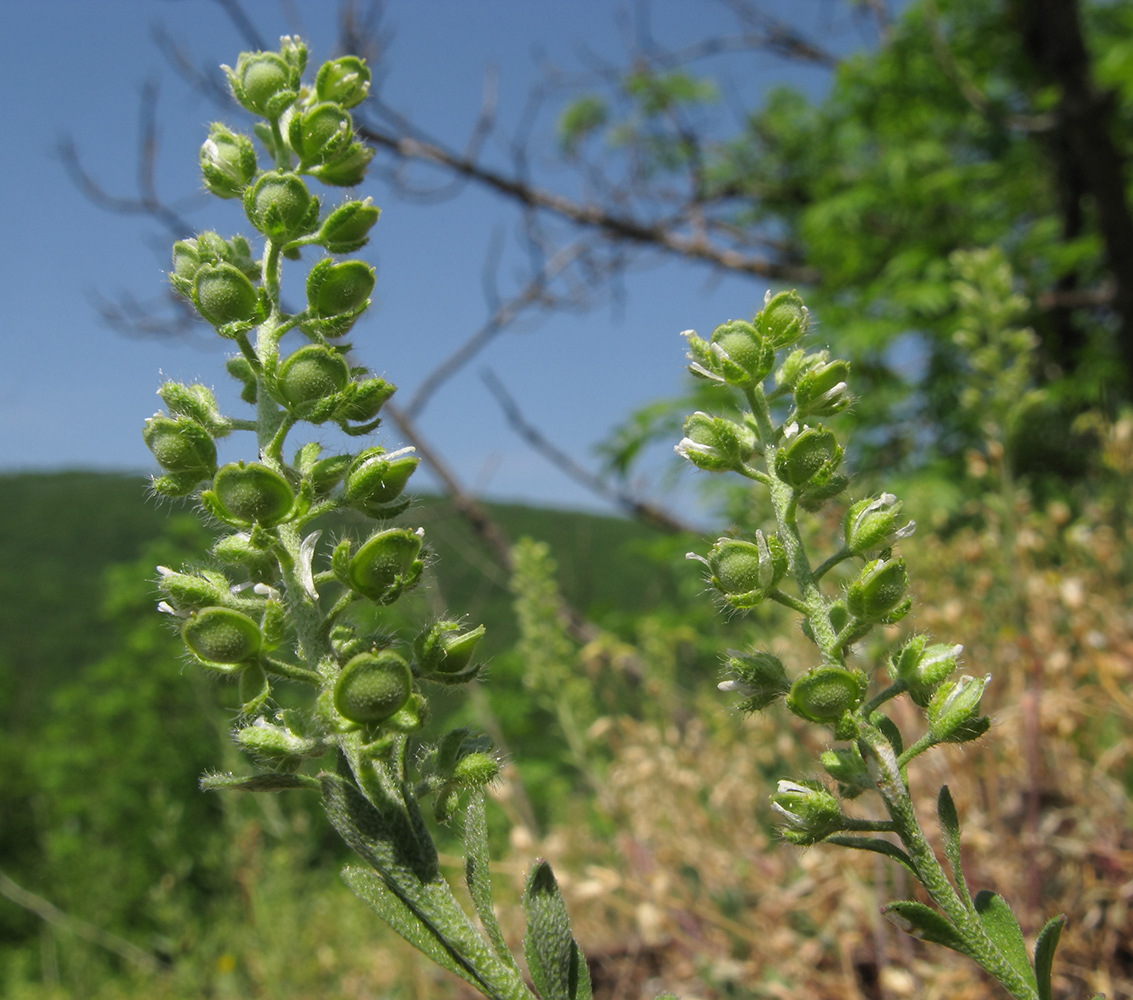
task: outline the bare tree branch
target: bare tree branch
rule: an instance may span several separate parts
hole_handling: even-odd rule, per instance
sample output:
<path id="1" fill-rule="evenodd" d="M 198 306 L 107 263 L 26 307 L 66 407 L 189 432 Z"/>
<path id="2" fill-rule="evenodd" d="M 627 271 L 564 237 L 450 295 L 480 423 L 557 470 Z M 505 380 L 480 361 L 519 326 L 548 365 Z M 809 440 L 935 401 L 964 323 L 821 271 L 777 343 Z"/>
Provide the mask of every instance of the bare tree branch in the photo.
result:
<path id="1" fill-rule="evenodd" d="M 537 429 L 525 419 L 518 405 L 495 374 L 486 368 L 480 376 L 501 407 L 510 426 L 539 453 L 567 475 L 594 493 L 613 502 L 637 519 L 667 533 L 697 533 L 696 529 L 681 522 L 660 508 L 634 497 L 587 470 L 553 444 Z"/>
<path id="2" fill-rule="evenodd" d="M 65 913 L 43 898 L 18 885 L 4 873 L 0 871 L 0 895 L 52 925 L 67 931 L 115 954 L 121 958 L 151 973 L 157 973 L 165 970 L 166 966 L 151 953 L 108 931 Z"/>

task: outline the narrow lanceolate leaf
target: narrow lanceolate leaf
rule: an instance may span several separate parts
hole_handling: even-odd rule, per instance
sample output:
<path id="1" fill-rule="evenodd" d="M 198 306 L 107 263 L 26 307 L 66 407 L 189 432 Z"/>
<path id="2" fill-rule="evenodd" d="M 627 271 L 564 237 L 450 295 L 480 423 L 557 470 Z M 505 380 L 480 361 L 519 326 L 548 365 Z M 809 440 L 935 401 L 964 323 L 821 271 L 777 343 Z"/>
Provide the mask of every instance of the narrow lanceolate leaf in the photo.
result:
<path id="1" fill-rule="evenodd" d="M 882 854 L 902 864 L 915 876 L 919 877 L 911 859 L 905 851 L 888 841 L 877 838 L 869 838 L 846 835 L 835 835 L 825 839 L 823 843 L 847 847 Z"/>
<path id="2" fill-rule="evenodd" d="M 1034 957 L 1034 966 L 1038 990 L 1039 1000 L 1053 1000 L 1051 977 L 1054 956 L 1062 930 L 1066 922 L 1066 915 L 1058 915 L 1050 920 L 1041 931 L 1036 942 Z"/>
<path id="3" fill-rule="evenodd" d="M 1026 946 L 1018 921 L 1010 907 L 1002 897 L 988 890 L 983 890 L 974 898 L 974 907 L 985 932 L 1002 956 L 1023 979 L 1037 992 L 1037 986 L 1035 974 L 1030 964 Z"/>
<path id="4" fill-rule="evenodd" d="M 202 791 L 216 791 L 233 790 L 253 792 L 273 792 L 296 789 L 320 790 L 317 779 L 304 775 L 267 772 L 243 777 L 238 777 L 230 773 L 211 773 L 203 775 L 199 782 Z"/>
<path id="5" fill-rule="evenodd" d="M 472 900 L 483 927 L 498 957 L 518 972 L 515 961 L 509 950 L 496 917 L 492 898 L 489 868 L 490 859 L 488 845 L 484 796 L 481 790 L 471 793 L 466 815 L 464 831 L 466 880 Z"/>
<path id="6" fill-rule="evenodd" d="M 942 945 L 963 954 L 968 954 L 962 937 L 947 918 L 935 910 L 920 902 L 909 900 L 903 900 L 887 904 L 882 911 L 886 917 L 899 928 L 914 937 L 932 943 Z"/>
<path id="7" fill-rule="evenodd" d="M 946 785 L 941 788 L 938 798 L 938 817 L 944 840 L 944 851 L 960 896 L 968 907 L 973 906 L 962 868 L 960 828 L 957 812 L 948 787 Z"/>
<path id="8" fill-rule="evenodd" d="M 393 835 L 398 828 L 394 816 L 383 816 L 371 802 L 343 776 L 324 772 L 321 776 L 324 808 L 339 834 L 376 872 L 381 883 L 402 906 L 389 902 L 371 880 L 360 882 L 368 890 L 365 898 L 385 919 L 392 915 L 391 927 L 417 947 L 420 940 L 433 942 L 446 953 L 461 975 L 491 1000 L 529 1000 L 530 995 L 516 971 L 498 960 L 461 908 L 444 878 L 434 869 L 423 876 L 415 852 L 407 849 L 406 837 Z"/>
<path id="9" fill-rule="evenodd" d="M 573 938 L 564 902 L 550 866 L 545 860 L 539 860 L 529 874 L 524 895 L 524 905 L 527 917 L 527 931 L 524 941 L 524 950 L 532 980 L 542 1000 L 591 1000 L 591 984 L 585 959 Z"/>

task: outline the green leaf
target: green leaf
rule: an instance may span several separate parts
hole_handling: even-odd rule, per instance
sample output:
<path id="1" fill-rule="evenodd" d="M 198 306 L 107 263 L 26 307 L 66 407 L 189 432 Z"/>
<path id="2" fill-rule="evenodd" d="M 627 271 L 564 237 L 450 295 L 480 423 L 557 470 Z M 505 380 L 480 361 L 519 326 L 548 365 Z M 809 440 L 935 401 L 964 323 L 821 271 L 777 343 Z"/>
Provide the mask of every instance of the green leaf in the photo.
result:
<path id="1" fill-rule="evenodd" d="M 296 789 L 318 790 L 320 786 L 316 779 L 306 775 L 266 772 L 248 776 L 238 777 L 230 773 L 210 773 L 202 776 L 199 783 L 202 791 L 216 791 L 235 790 L 253 792 L 273 792 Z"/>
<path id="2" fill-rule="evenodd" d="M 1031 987 L 1037 991 L 1035 974 L 1030 964 L 1025 942 L 1017 919 L 1010 907 L 1002 897 L 988 890 L 983 890 L 975 896 L 974 907 L 985 932 L 1002 956 Z"/>
<path id="3" fill-rule="evenodd" d="M 511 1000 L 528 995 L 520 977 L 512 968 L 501 963 L 477 932 L 436 867 L 422 864 L 422 852 L 412 841 L 417 834 L 403 798 L 400 809 L 392 802 L 385 802 L 382 812 L 343 775 L 324 772 L 321 777 L 325 810 L 339 834 L 376 871 L 384 888 L 400 902 L 401 906 L 385 900 L 385 895 L 367 879 L 364 884 L 371 895 L 363 896 L 390 923 L 391 927 L 417 948 L 422 940 L 429 946 L 423 951 L 432 958 L 434 948 L 442 948 L 462 971 L 458 973 L 491 1000 Z"/>
<path id="4" fill-rule="evenodd" d="M 961 897 L 968 907 L 973 905 L 962 869 L 962 865 L 959 821 L 954 802 L 947 786 L 942 786 L 938 798 L 938 817 L 944 840 L 944 851 Z"/>
<path id="5" fill-rule="evenodd" d="M 1034 956 L 1034 968 L 1038 987 L 1039 1000 L 1052 1000 L 1051 974 L 1054 956 L 1062 930 L 1066 923 L 1066 915 L 1058 915 L 1047 922 L 1040 933 L 1036 942 Z"/>
<path id="6" fill-rule="evenodd" d="M 345 866 L 342 871 L 342 877 L 351 890 L 366 903 L 398 934 L 436 964 L 458 976 L 479 989 L 481 984 L 430 925 L 420 919 L 410 906 L 386 885 L 380 876 L 374 872 L 357 866 Z"/>
<path id="7" fill-rule="evenodd" d="M 942 945 L 963 954 L 967 954 L 963 938 L 948 919 L 935 910 L 920 902 L 909 900 L 903 900 L 887 904 L 882 910 L 883 914 L 899 928 L 914 937 L 932 943 Z"/>
<path id="8" fill-rule="evenodd" d="M 529 873 L 524 893 L 524 905 L 527 916 L 527 933 L 524 940 L 525 955 L 534 985 L 543 1000 L 590 1000 L 592 994 L 589 973 L 585 960 L 572 935 L 566 909 L 549 863 L 540 859 Z"/>
<path id="9" fill-rule="evenodd" d="M 900 848 L 888 841 L 876 838 L 868 838 L 846 835 L 835 835 L 825 839 L 822 843 L 848 847 L 882 854 L 902 864 L 915 876 L 919 877 L 910 857 Z"/>
<path id="10" fill-rule="evenodd" d="M 481 790 L 471 793 L 466 813 L 464 832 L 465 854 L 465 876 L 471 897 L 482 925 L 497 956 L 519 972 L 504 938 L 495 913 L 491 892 L 487 831 L 484 796 Z"/>

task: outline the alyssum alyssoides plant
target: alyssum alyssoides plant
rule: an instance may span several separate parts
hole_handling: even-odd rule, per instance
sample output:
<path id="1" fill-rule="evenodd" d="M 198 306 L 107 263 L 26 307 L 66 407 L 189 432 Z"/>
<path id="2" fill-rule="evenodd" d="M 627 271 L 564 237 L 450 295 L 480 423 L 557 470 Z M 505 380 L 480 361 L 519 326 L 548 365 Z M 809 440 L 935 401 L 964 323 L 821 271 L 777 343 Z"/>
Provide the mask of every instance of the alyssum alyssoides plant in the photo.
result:
<path id="1" fill-rule="evenodd" d="M 819 422 L 849 407 L 849 363 L 797 346 L 807 332 L 808 312 L 795 291 L 770 296 L 752 321 L 731 321 L 716 328 L 708 342 L 687 331 L 692 374 L 741 393 L 746 404 L 740 422 L 699 412 L 687 418 L 678 452 L 701 470 L 739 473 L 768 491 L 777 524 L 769 534 L 720 538 L 704 558 L 710 584 L 728 607 L 743 611 L 770 599 L 797 611 L 815 650 L 815 665 L 792 680 L 781 661 L 769 651 L 728 652 L 721 689 L 737 693 L 744 712 L 762 711 L 784 697 L 789 710 L 809 723 L 828 728 L 836 745 L 822 754 L 818 763 L 832 781 L 782 780 L 770 799 L 786 840 L 801 846 L 827 844 L 882 853 L 905 866 L 926 891 L 935 908 L 915 900 L 892 901 L 883 910 L 903 930 L 971 957 L 1018 1000 L 1051 1000 L 1051 964 L 1065 918 L 1058 916 L 1046 923 L 1030 958 L 1016 917 L 1003 898 L 985 889 L 972 896 L 961 867 L 960 826 L 948 787 L 940 788 L 937 811 L 951 880 L 927 840 L 913 807 L 906 770 L 909 761 L 939 745 L 973 742 L 987 732 L 990 720 L 979 711 L 988 677 L 956 675 L 962 647 L 914 635 L 871 675 L 853 662 L 854 646 L 876 626 L 896 623 L 911 610 L 906 565 L 892 547 L 912 534 L 914 524 L 901 525 L 901 503 L 892 493 L 860 499 L 846 510 L 841 548 L 814 566 L 798 526 L 802 511 L 815 511 L 850 485 L 839 469 L 843 453 L 835 433 Z M 909 697 L 924 718 L 924 732 L 909 744 L 885 709 L 898 697 Z M 851 558 L 865 562 L 854 579 L 836 594 L 823 590 L 828 571 Z M 876 791 L 885 813 L 877 818 L 851 817 L 841 803 Z"/>
<path id="2" fill-rule="evenodd" d="M 403 491 L 418 462 L 410 448 L 389 453 L 377 446 L 328 455 L 311 442 L 286 455 L 287 434 L 298 424 L 335 424 L 349 437 L 370 434 L 395 386 L 350 363 L 342 338 L 368 306 L 375 272 L 361 260 L 339 258 L 363 247 L 379 213 L 367 198 L 327 208 L 308 189 L 307 177 L 346 188 L 361 182 L 373 152 L 356 140 L 349 109 L 366 97 L 371 75 L 362 60 L 347 56 L 323 64 L 310 87 L 301 82 L 308 52 L 298 39 L 284 38 L 279 52 L 242 53 L 228 77 L 236 102 L 257 118 L 258 154 L 251 138 L 214 123 L 199 155 L 205 186 L 220 198 L 241 198 L 248 221 L 263 240 L 259 256 L 244 237 L 205 232 L 174 245 L 171 283 L 237 351 L 226 366 L 256 413 L 251 420 L 222 416 L 207 387 L 166 382 L 158 391 L 169 410 L 148 420 L 143 437 L 165 472 L 151 484 L 156 495 L 178 497 L 198 494 L 202 510 L 230 530 L 214 544 L 208 568 L 160 569 L 161 609 L 176 617 L 188 653 L 203 669 L 238 679 L 241 714 L 232 737 L 259 765 L 252 776 L 208 775 L 202 787 L 264 792 L 306 788 L 318 793 L 336 829 L 367 864 L 343 872 L 351 888 L 413 945 L 490 997 L 508 1000 L 533 997 L 500 931 L 491 901 L 483 787 L 497 775 L 499 765 L 488 740 L 461 728 L 421 745 L 429 686 L 466 684 L 479 673 L 474 651 L 484 631 L 450 619 L 434 622 L 405 644 L 386 634 L 364 634 L 347 612 L 358 601 L 388 606 L 419 581 L 424 560 L 423 531 L 382 524 L 407 508 Z M 538 862 L 527 879 L 525 954 L 530 975 L 542 1000 L 585 1000 L 591 995 L 586 965 L 573 939 L 554 876 L 546 862 Z M 422 811 L 429 796 L 436 820 L 447 823 L 466 794 L 466 879 L 482 932 L 460 906 L 439 870 L 437 852 Z M 312 520 L 346 508 L 380 523 L 360 545 L 345 539 L 326 552 Z M 280 295 L 284 261 L 296 261 L 305 247 L 326 251 L 306 275 L 306 308 L 289 314 Z M 235 431 L 255 432 L 255 459 L 217 466 L 216 439 Z M 280 682 L 308 688 L 307 708 L 279 708 L 272 695 Z"/>

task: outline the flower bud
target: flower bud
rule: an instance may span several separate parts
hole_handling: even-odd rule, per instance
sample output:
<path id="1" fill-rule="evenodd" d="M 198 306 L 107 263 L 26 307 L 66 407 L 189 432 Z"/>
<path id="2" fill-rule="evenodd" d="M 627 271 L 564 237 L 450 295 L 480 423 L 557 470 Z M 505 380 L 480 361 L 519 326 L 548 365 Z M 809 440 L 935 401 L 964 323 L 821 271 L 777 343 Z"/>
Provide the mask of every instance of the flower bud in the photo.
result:
<path id="1" fill-rule="evenodd" d="M 248 662 L 258 654 L 261 646 L 261 636 L 258 624 L 246 615 L 228 608 L 210 607 L 191 615 L 182 627 L 182 637 L 191 652 L 207 665 L 232 667 Z"/>
<path id="2" fill-rule="evenodd" d="M 349 561 L 348 580 L 352 589 L 378 604 L 391 604 L 404 590 L 416 583 L 424 566 L 419 557 L 422 548 L 423 530 L 415 532 L 402 528 L 392 528 L 374 534 Z"/>
<path id="3" fill-rule="evenodd" d="M 709 346 L 710 353 L 715 362 L 715 369 L 729 384 L 741 387 L 753 386 L 762 382 L 774 366 L 774 349 L 754 326 L 744 321 L 731 321 L 717 327 L 713 332 Z"/>
<path id="4" fill-rule="evenodd" d="M 255 405 L 257 396 L 257 377 L 248 360 L 241 354 L 226 359 L 225 366 L 227 372 L 243 384 L 240 399 Z"/>
<path id="5" fill-rule="evenodd" d="M 755 607 L 771 592 L 787 572 L 787 555 L 776 535 L 765 537 L 762 531 L 757 531 L 755 543 L 738 539 L 720 538 L 710 551 L 706 560 L 689 553 L 689 558 L 699 559 L 709 567 L 711 583 L 734 608 L 743 609 Z"/>
<path id="6" fill-rule="evenodd" d="M 324 493 L 330 491 L 340 482 L 352 460 L 350 455 L 332 455 L 314 462 L 306 474 L 317 492 Z"/>
<path id="7" fill-rule="evenodd" d="M 848 587 L 846 598 L 847 607 L 852 616 L 867 622 L 890 623 L 903 617 L 911 605 L 911 601 L 904 598 L 908 585 L 904 559 L 877 559 L 866 565 L 858 579 Z"/>
<path id="8" fill-rule="evenodd" d="M 375 153 L 374 149 L 360 142 L 352 142 L 339 154 L 327 162 L 311 168 L 309 172 L 320 181 L 329 185 L 343 187 L 352 187 L 358 184 L 364 179 L 367 168 Z"/>
<path id="9" fill-rule="evenodd" d="M 806 487 L 827 465 L 836 465 L 841 457 L 841 450 L 833 433 L 825 430 L 819 426 L 806 428 L 785 441 L 775 453 L 775 471 L 779 478 L 796 489 Z"/>
<path id="10" fill-rule="evenodd" d="M 351 659 L 343 669 L 336 682 L 333 696 L 335 708 L 345 719 L 362 724 L 373 724 L 385 722 L 405 705 L 412 692 L 412 678 L 409 666 L 405 659 L 392 650 L 383 650 L 377 653 L 362 653 Z"/>
<path id="11" fill-rule="evenodd" d="M 862 554 L 874 550 L 889 548 L 895 541 L 912 535 L 915 529 L 915 522 L 910 521 L 903 527 L 898 528 L 897 523 L 903 505 L 893 494 L 883 493 L 879 498 L 866 498 L 852 505 L 847 511 L 844 521 L 844 536 L 846 549 L 855 554 Z"/>
<path id="12" fill-rule="evenodd" d="M 151 489 L 156 496 L 172 498 L 185 498 L 194 492 L 203 477 L 196 473 L 170 473 L 159 477 L 153 477 L 150 484 Z"/>
<path id="13" fill-rule="evenodd" d="M 350 201 L 340 206 L 329 214 L 318 233 L 318 241 L 329 253 L 336 254 L 353 253 L 367 244 L 369 232 L 380 216 L 380 209 L 373 205 L 371 197 L 361 201 Z"/>
<path id="14" fill-rule="evenodd" d="M 295 60 L 274 52 L 242 52 L 239 57 L 236 68 L 222 67 L 225 71 L 234 97 L 246 110 L 272 120 L 277 119 L 288 106 L 298 97 L 300 70 L 296 70 Z"/>
<path id="15" fill-rule="evenodd" d="M 199 609 L 219 605 L 229 598 L 228 582 L 221 574 L 207 571 L 200 573 L 179 573 L 163 566 L 158 566 L 159 580 L 159 587 L 169 598 L 178 611 Z"/>
<path id="16" fill-rule="evenodd" d="M 294 501 L 294 494 L 289 484 L 281 475 L 264 464 L 239 462 L 227 464 L 219 470 L 214 478 L 212 492 L 220 506 L 221 512 L 236 521 L 247 523 L 257 522 L 264 527 L 272 527 L 284 519 L 291 511 Z"/>
<path id="17" fill-rule="evenodd" d="M 412 452 L 412 448 L 389 454 L 379 447 L 361 452 L 353 461 L 345 476 L 344 498 L 350 506 L 376 517 L 387 516 L 385 508 L 400 496 L 420 461 Z"/>
<path id="18" fill-rule="evenodd" d="M 795 385 L 794 396 L 797 413 L 801 416 L 827 416 L 835 414 L 846 408 L 851 401 L 846 382 L 850 369 L 849 363 L 843 360 L 815 364 L 800 375 Z"/>
<path id="19" fill-rule="evenodd" d="M 828 774 L 838 782 L 838 793 L 845 798 L 853 799 L 862 793 L 875 787 L 873 780 L 859 750 L 855 747 L 837 747 L 823 752 L 820 757 L 820 761 Z"/>
<path id="20" fill-rule="evenodd" d="M 257 545 L 251 535 L 241 532 L 220 538 L 214 545 L 212 551 L 213 556 L 220 562 L 227 565 L 237 565 L 245 568 L 254 581 L 270 580 L 275 574 L 277 567 L 277 560 L 270 550 Z"/>
<path id="21" fill-rule="evenodd" d="M 371 81 L 371 72 L 363 60 L 355 56 L 345 56 L 323 63 L 316 77 L 315 86 L 316 95 L 319 101 L 332 101 L 346 108 L 352 107 L 364 100 L 368 93 Z"/>
<path id="22" fill-rule="evenodd" d="M 414 655 L 423 676 L 432 681 L 447 684 L 464 683 L 471 680 L 479 673 L 481 665 L 472 663 L 474 652 L 486 630 L 484 625 L 463 632 L 461 622 L 441 620 L 417 636 L 413 644 Z"/>
<path id="23" fill-rule="evenodd" d="M 255 175 L 257 168 L 255 150 L 250 140 L 244 136 L 234 133 L 222 124 L 212 123 L 210 133 L 200 151 L 200 164 L 204 183 L 207 189 L 216 196 L 227 199 L 240 196 Z"/>
<path id="24" fill-rule="evenodd" d="M 756 449 L 756 437 L 751 429 L 720 417 L 716 417 L 697 411 L 686 420 L 683 427 L 685 436 L 675 448 L 676 452 L 700 468 L 709 471 L 723 471 L 735 469 L 752 457 Z"/>
<path id="25" fill-rule="evenodd" d="M 844 819 L 837 799 L 820 783 L 811 781 L 799 782 L 779 780 L 776 792 L 771 797 L 772 808 L 784 819 L 785 824 L 781 831 L 784 839 L 798 846 L 810 846 L 843 829 Z"/>
<path id="26" fill-rule="evenodd" d="M 848 670 L 839 666 L 826 665 L 813 668 L 795 680 L 787 697 L 787 706 L 793 713 L 806 720 L 821 724 L 838 725 L 846 713 L 855 710 L 861 703 L 868 689 L 868 680 L 863 672 Z"/>
<path id="27" fill-rule="evenodd" d="M 480 788 L 496 779 L 500 772 L 500 763 L 492 754 L 481 752 L 472 752 L 465 755 L 458 760 L 451 773 L 450 783 L 463 788 Z"/>
<path id="28" fill-rule="evenodd" d="M 730 651 L 724 667 L 726 679 L 718 684 L 719 690 L 738 693 L 742 700 L 736 704 L 740 710 L 749 713 L 763 710 L 790 690 L 791 685 L 781 661 L 771 653 L 758 651 L 748 655 Z"/>
<path id="29" fill-rule="evenodd" d="M 937 689 L 926 710 L 929 735 L 937 742 L 963 743 L 977 739 L 986 733 L 990 726 L 990 718 L 979 715 L 980 703 L 985 688 L 990 679 L 990 674 L 980 678 L 964 675 L 953 681 L 946 681 Z"/>
<path id="30" fill-rule="evenodd" d="M 336 409 L 335 414 L 336 419 L 360 422 L 367 422 L 375 419 L 386 401 L 396 392 L 396 387 L 381 378 L 370 378 L 354 384 L 348 388 L 341 406 Z"/>
<path id="31" fill-rule="evenodd" d="M 757 318 L 759 326 L 773 350 L 792 344 L 805 335 L 809 324 L 809 313 L 797 291 L 782 292 L 772 297 L 769 290 L 766 296 L 764 308 Z"/>
<path id="32" fill-rule="evenodd" d="M 921 707 L 926 707 L 940 684 L 956 670 L 958 658 L 964 649 L 962 645 L 935 644 L 927 645 L 925 636 L 919 635 L 911 638 L 891 659 L 891 671 L 895 679 L 904 682 L 913 701 Z"/>
<path id="33" fill-rule="evenodd" d="M 282 171 L 272 171 L 262 174 L 255 184 L 245 190 L 243 202 L 246 216 L 254 227 L 275 242 L 288 241 L 311 231 L 317 222 L 319 204 L 317 199 L 312 197 L 303 180 L 295 174 Z"/>
<path id="34" fill-rule="evenodd" d="M 815 355 L 808 356 L 805 349 L 800 348 L 788 354 L 774 376 L 777 387 L 784 388 L 793 388 L 801 376 L 809 368 L 809 362 Z M 828 352 L 822 350 L 820 354 L 823 360 L 828 356 Z"/>
<path id="35" fill-rule="evenodd" d="M 194 239 L 174 242 L 172 250 L 173 269 L 169 278 L 176 288 L 184 294 L 190 294 L 193 280 L 203 262 L 198 251 L 198 241 Z"/>
<path id="36" fill-rule="evenodd" d="M 331 160 L 350 143 L 353 137 L 353 125 L 351 115 L 337 104 L 324 102 L 291 116 L 288 128 L 288 136 L 292 148 L 299 157 L 301 169 Z"/>
<path id="37" fill-rule="evenodd" d="M 259 293 L 252 281 L 234 265 L 226 263 L 202 266 L 195 275 L 192 297 L 198 312 L 208 323 L 219 328 L 229 324 L 250 323 L 262 318 L 263 311 Z"/>
<path id="38" fill-rule="evenodd" d="M 321 345 L 308 345 L 297 350 L 285 359 L 281 365 L 277 377 L 277 387 L 285 403 L 292 407 L 298 407 L 324 399 L 343 390 L 350 379 L 349 366 L 341 354 Z"/>
<path id="39" fill-rule="evenodd" d="M 185 418 L 172 419 L 162 414 L 156 414 L 145 422 L 143 439 L 159 464 L 169 472 L 195 476 L 193 486 L 202 479 L 211 476 L 216 470 L 217 457 L 215 444 L 208 432 L 195 421 Z"/>
<path id="40" fill-rule="evenodd" d="M 368 298 L 376 284 L 376 271 L 361 260 L 350 260 L 336 263 L 328 258 L 318 262 L 312 269 L 307 279 L 307 294 L 310 313 L 315 317 L 325 318 L 356 314 L 368 304 Z"/>
<path id="41" fill-rule="evenodd" d="M 173 413 L 189 418 L 214 433 L 218 431 L 225 433 L 224 421 L 220 414 L 213 394 L 206 386 L 199 384 L 186 385 L 168 380 L 158 389 L 158 394 Z"/>
<path id="42" fill-rule="evenodd" d="M 322 740 L 301 731 L 297 732 L 289 725 L 272 724 L 261 716 L 251 725 L 237 730 L 234 736 L 238 745 L 258 758 L 286 770 L 296 769 L 303 758 L 321 755 L 327 749 Z M 281 712 L 276 718 L 285 718 L 295 713 Z"/>

